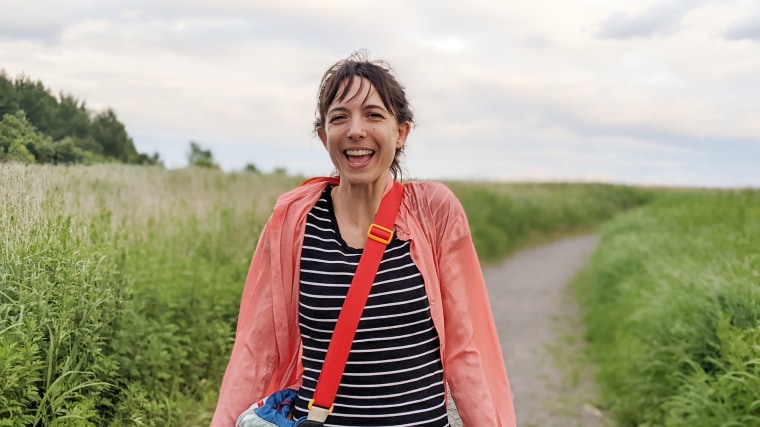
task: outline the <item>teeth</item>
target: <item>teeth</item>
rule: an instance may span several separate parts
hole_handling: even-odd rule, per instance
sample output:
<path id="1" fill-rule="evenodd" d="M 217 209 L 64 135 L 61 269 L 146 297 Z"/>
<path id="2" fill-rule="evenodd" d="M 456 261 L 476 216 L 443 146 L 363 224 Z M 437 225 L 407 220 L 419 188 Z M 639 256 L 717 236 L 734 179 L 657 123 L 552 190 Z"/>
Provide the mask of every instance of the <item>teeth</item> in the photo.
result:
<path id="1" fill-rule="evenodd" d="M 347 150 L 345 151 L 346 155 L 351 156 L 359 156 L 370 155 L 374 153 L 374 151 L 367 149 L 356 149 L 352 150 Z"/>

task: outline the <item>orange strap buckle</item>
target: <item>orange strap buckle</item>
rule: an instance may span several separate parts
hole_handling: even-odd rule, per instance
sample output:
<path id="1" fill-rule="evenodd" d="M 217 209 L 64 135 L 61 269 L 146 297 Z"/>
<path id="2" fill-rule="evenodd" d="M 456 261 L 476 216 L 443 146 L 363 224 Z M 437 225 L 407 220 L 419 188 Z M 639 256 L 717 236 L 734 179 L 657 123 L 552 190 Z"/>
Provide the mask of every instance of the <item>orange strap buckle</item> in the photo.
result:
<path id="1" fill-rule="evenodd" d="M 391 229 L 372 223 L 369 228 L 368 233 L 368 238 L 376 241 L 382 244 L 387 245 L 391 242 L 394 233 Z"/>

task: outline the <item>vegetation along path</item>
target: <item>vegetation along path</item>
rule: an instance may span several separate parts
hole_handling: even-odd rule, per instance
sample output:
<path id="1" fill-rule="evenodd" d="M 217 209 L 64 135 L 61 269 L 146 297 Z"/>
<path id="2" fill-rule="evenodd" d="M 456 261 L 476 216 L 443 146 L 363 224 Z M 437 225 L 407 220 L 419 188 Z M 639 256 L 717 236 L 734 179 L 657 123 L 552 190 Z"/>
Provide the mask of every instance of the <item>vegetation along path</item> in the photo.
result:
<path id="1" fill-rule="evenodd" d="M 499 265 L 483 268 L 509 376 L 519 427 L 597 427 L 603 425 L 602 414 L 591 405 L 594 394 L 593 370 L 583 364 L 582 349 L 582 327 L 578 303 L 568 285 L 586 263 L 598 240 L 595 234 L 564 239 L 545 246 L 524 250 L 512 256 Z M 453 426 L 462 425 L 452 407 L 451 418 Z"/>

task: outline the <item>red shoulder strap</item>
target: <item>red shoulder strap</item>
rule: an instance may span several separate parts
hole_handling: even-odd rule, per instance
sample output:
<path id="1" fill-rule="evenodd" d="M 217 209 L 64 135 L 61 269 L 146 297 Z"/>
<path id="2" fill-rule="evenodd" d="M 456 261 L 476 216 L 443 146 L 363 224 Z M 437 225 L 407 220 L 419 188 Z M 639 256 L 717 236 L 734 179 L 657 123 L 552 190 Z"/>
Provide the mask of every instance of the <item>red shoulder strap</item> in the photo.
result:
<path id="1" fill-rule="evenodd" d="M 403 195 L 403 185 L 395 181 L 390 191 L 384 196 L 373 223 L 368 231 L 368 239 L 364 248 L 355 274 L 338 318 L 333 337 L 329 344 L 328 349 L 313 398 L 309 405 L 309 420 L 324 422 L 332 407 L 358 325 L 386 247 L 393 237 L 393 227 Z"/>

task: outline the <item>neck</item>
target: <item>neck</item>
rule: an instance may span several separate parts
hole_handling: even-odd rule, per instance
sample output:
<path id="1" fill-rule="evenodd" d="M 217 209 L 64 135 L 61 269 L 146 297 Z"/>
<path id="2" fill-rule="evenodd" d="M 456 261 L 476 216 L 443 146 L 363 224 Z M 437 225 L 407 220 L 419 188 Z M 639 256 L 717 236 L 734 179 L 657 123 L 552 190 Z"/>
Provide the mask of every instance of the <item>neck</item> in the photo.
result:
<path id="1" fill-rule="evenodd" d="M 347 220 L 354 225 L 368 228 L 379 208 L 386 186 L 391 178 L 389 175 L 384 175 L 382 179 L 367 185 L 361 185 L 349 183 L 345 180 L 341 180 L 340 184 L 334 188 L 332 193 L 333 203 L 337 212 L 342 212 L 341 218 L 345 221 Z"/>

